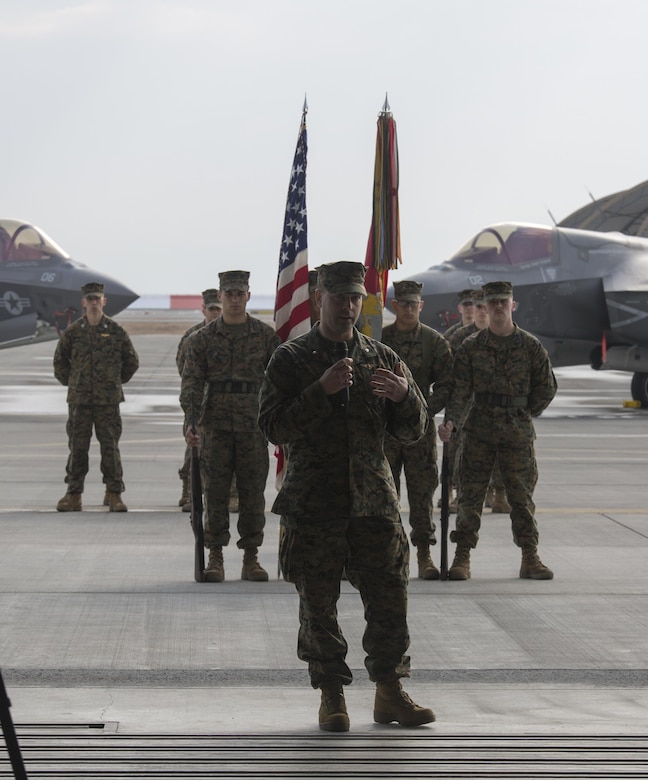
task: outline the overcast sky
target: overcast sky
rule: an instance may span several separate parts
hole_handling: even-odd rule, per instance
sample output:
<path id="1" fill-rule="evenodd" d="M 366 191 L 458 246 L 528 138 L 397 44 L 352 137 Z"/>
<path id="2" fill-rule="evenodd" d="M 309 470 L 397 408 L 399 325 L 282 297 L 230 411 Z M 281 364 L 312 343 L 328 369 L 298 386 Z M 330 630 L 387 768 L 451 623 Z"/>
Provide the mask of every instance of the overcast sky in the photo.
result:
<path id="1" fill-rule="evenodd" d="M 648 5 L 644 0 L 156 0 L 0 0 L 0 102 L 0 215 L 36 223 L 76 259 L 115 276 L 140 293 L 193 293 L 216 284 L 219 270 L 250 269 L 253 293 L 274 292 L 287 188 L 305 93 L 308 100 L 309 145 L 307 191 L 310 266 L 339 259 L 363 260 L 370 221 L 377 116 L 387 93 L 399 135 L 402 266 L 391 278 L 403 278 L 446 259 L 478 230 L 491 223 L 512 220 L 549 223 L 548 208 L 558 221 L 589 200 L 588 190 L 598 197 L 632 186 L 647 178 L 646 37 Z"/>

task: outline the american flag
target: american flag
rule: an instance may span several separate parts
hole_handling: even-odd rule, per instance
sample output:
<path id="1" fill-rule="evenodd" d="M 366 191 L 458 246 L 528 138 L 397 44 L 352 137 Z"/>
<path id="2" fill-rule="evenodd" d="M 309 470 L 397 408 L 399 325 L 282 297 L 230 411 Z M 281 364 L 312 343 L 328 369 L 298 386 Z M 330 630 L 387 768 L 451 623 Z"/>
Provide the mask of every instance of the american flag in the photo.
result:
<path id="1" fill-rule="evenodd" d="M 307 109 L 305 103 L 289 184 L 283 233 L 280 252 L 275 308 L 275 321 L 276 331 L 282 341 L 287 341 L 310 330 L 310 314 L 308 268 L 306 190 L 307 142 L 306 119 Z"/>

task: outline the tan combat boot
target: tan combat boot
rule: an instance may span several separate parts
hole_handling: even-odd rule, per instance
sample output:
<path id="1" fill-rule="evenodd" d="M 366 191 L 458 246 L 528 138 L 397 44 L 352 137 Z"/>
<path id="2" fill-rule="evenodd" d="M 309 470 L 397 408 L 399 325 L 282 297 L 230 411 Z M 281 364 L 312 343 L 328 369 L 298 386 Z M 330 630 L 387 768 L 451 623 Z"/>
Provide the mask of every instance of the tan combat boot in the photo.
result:
<path id="1" fill-rule="evenodd" d="M 103 506 L 104 506 L 108 507 L 110 503 L 110 494 L 108 490 L 106 490 L 104 495 L 103 502 Z"/>
<path id="2" fill-rule="evenodd" d="M 122 500 L 120 493 L 112 492 L 107 492 L 109 511 L 112 512 L 127 512 L 128 508 Z"/>
<path id="3" fill-rule="evenodd" d="M 82 511 L 82 501 L 80 493 L 67 493 L 64 497 L 59 500 L 56 507 L 57 511 L 61 512 Z"/>
<path id="4" fill-rule="evenodd" d="M 494 488 L 489 485 L 486 494 L 484 502 L 484 508 L 492 508 L 495 496 L 495 492 Z"/>
<path id="5" fill-rule="evenodd" d="M 494 495 L 491 505 L 491 511 L 494 513 L 505 513 L 507 514 L 511 512 L 511 507 L 508 502 L 505 489 L 503 488 L 495 488 Z"/>
<path id="6" fill-rule="evenodd" d="M 349 731 L 350 723 L 348 715 L 343 691 L 343 687 L 341 683 L 335 683 L 322 686 L 321 691 L 321 702 L 319 710 L 319 728 L 326 731 L 341 732 Z"/>
<path id="7" fill-rule="evenodd" d="M 386 724 L 395 721 L 401 725 L 407 727 L 417 726 L 435 721 L 435 715 L 431 709 L 422 707 L 416 704 L 402 688 L 400 680 L 377 683 L 373 716 L 376 723 Z"/>
<path id="8" fill-rule="evenodd" d="M 185 505 L 190 504 L 191 500 L 189 489 L 189 480 L 187 476 L 182 478 L 182 489 L 181 496 L 178 502 L 178 506 L 182 508 L 184 511 L 188 511 L 184 509 Z"/>
<path id="9" fill-rule="evenodd" d="M 256 547 L 251 547 L 244 550 L 243 567 L 242 565 L 241 579 L 246 580 L 259 582 L 264 581 L 268 581 L 268 572 L 262 567 L 258 561 L 257 556 L 258 551 Z"/>
<path id="10" fill-rule="evenodd" d="M 528 546 L 522 547 L 522 561 L 519 576 L 522 578 L 527 578 L 539 580 L 546 580 L 553 579 L 554 574 L 549 568 L 542 563 L 538 556 L 536 547 Z"/>
<path id="11" fill-rule="evenodd" d="M 470 566 L 470 547 L 463 545 L 457 545 L 453 562 L 448 573 L 449 580 L 469 580 L 471 575 Z"/>
<path id="12" fill-rule="evenodd" d="M 434 564 L 431 559 L 429 548 L 427 545 L 422 545 L 417 548 L 418 574 L 419 578 L 427 580 L 438 580 L 440 577 L 440 573 Z"/>
<path id="13" fill-rule="evenodd" d="M 215 547 L 210 549 L 208 565 L 204 572 L 204 581 L 209 582 L 221 582 L 225 580 L 224 571 L 224 564 L 222 547 Z"/>

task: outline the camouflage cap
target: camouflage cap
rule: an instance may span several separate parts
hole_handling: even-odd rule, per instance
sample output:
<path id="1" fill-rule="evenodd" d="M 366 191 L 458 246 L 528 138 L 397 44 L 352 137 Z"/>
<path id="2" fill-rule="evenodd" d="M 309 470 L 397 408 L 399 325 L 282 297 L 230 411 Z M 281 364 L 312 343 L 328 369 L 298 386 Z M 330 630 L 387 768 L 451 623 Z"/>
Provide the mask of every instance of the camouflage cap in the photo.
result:
<path id="1" fill-rule="evenodd" d="M 473 301 L 475 290 L 473 289 L 466 289 L 457 293 L 458 298 L 460 304 L 467 303 L 472 303 Z"/>
<path id="2" fill-rule="evenodd" d="M 423 283 L 418 282 L 411 280 L 404 280 L 402 281 L 394 282 L 394 296 L 396 300 L 411 301 L 421 301 L 421 292 L 423 287 Z"/>
<path id="3" fill-rule="evenodd" d="M 222 308 L 222 306 L 218 296 L 218 290 L 214 288 L 210 288 L 203 291 L 202 294 L 203 305 L 206 307 L 213 307 Z"/>
<path id="4" fill-rule="evenodd" d="M 311 270 L 310 269 L 308 273 L 309 285 L 309 293 L 311 293 L 318 289 L 318 268 Z"/>
<path id="5" fill-rule="evenodd" d="M 250 274 L 248 271 L 236 270 L 234 271 L 227 271 L 219 273 L 220 289 L 223 291 L 237 290 L 246 292 L 249 291 L 249 278 Z"/>
<path id="6" fill-rule="evenodd" d="M 332 263 L 321 265 L 318 270 L 318 284 L 328 292 L 334 294 L 359 294 L 367 296 L 364 280 L 366 272 L 366 268 L 361 262 L 339 261 Z"/>
<path id="7" fill-rule="evenodd" d="M 495 282 L 490 282 L 482 286 L 482 290 L 484 295 L 484 300 L 488 301 L 488 300 L 504 298 L 513 298 L 513 287 L 511 281 L 493 281 Z"/>
<path id="8" fill-rule="evenodd" d="M 104 296 L 104 285 L 100 283 L 96 282 L 91 282 L 84 284 L 81 288 L 84 298 L 92 295 Z"/>
<path id="9" fill-rule="evenodd" d="M 472 298 L 474 303 L 483 303 L 484 301 L 484 294 L 482 290 L 478 290 L 474 290 Z"/>

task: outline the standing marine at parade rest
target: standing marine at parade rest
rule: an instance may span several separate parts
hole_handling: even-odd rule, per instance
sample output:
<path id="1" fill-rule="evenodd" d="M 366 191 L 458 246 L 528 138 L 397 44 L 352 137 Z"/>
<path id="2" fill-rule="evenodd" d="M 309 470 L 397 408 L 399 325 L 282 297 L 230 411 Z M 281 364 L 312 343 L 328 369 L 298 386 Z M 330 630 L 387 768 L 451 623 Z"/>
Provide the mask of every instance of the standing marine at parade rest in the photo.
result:
<path id="1" fill-rule="evenodd" d="M 474 319 L 474 294 L 475 290 L 471 289 L 466 289 L 461 291 L 457 295 L 458 299 L 457 310 L 460 316 L 457 322 L 445 330 L 443 334 L 447 340 L 460 328 L 472 323 Z"/>
<path id="2" fill-rule="evenodd" d="M 454 336 L 456 332 L 472 324 L 474 320 L 474 297 L 476 290 L 472 289 L 465 289 L 457 293 L 458 300 L 457 307 L 459 314 L 459 321 L 445 330 L 443 335 L 452 346 L 451 340 Z M 455 462 L 457 457 L 457 451 L 458 441 L 453 439 L 450 443 L 449 450 L 449 507 L 451 512 L 456 512 L 456 482 L 453 471 Z M 441 499 L 438 499 L 438 506 L 441 507 Z"/>
<path id="3" fill-rule="evenodd" d="M 452 351 L 446 339 L 433 329 L 420 322 L 420 313 L 423 307 L 421 296 L 422 284 L 415 281 L 405 280 L 394 283 L 394 298 L 391 303 L 396 316 L 395 322 L 383 328 L 381 341 L 391 347 L 407 365 L 427 401 L 430 420 L 426 435 L 415 444 L 402 444 L 389 436 L 385 437 L 384 449 L 391 466 L 397 489 L 400 493 L 401 470 L 405 475 L 409 506 L 409 520 L 411 528 L 411 542 L 417 551 L 419 578 L 432 580 L 439 579 L 439 571 L 430 558 L 430 546 L 436 544 L 435 527 L 433 520 L 433 496 L 438 484 L 436 436 L 434 416 L 444 408 L 452 390 Z"/>
<path id="4" fill-rule="evenodd" d="M 464 340 L 475 333 L 488 327 L 489 321 L 488 309 L 482 290 L 473 291 L 474 317 L 473 322 L 456 330 L 448 339 L 453 353 L 457 350 Z M 491 508 L 493 513 L 510 513 L 511 507 L 508 502 L 498 462 L 496 461 L 484 504 L 484 508 Z M 450 483 L 454 486 L 452 478 L 458 458 L 458 436 L 451 438 L 449 447 L 450 467 Z M 455 514 L 457 510 L 457 501 L 456 496 L 450 502 L 450 511 Z"/>
<path id="5" fill-rule="evenodd" d="M 264 537 L 265 517 L 265 489 L 269 466 L 268 442 L 258 427 L 258 394 L 267 364 L 280 341 L 273 328 L 246 313 L 246 307 L 250 297 L 249 272 L 237 270 L 219 273 L 222 316 L 198 330 L 189 338 L 181 386 L 180 402 L 185 414 L 186 443 L 191 447 L 200 446 L 201 473 L 206 507 L 205 544 L 210 553 L 204 579 L 209 582 L 221 582 L 225 578 L 222 548 L 230 542 L 228 509 L 232 479 L 236 477 L 239 497 L 238 546 L 244 553 L 241 578 L 255 581 L 267 581 L 268 575 L 256 558 Z M 197 425 L 193 432 L 192 411 Z"/>
<path id="6" fill-rule="evenodd" d="M 176 365 L 181 378 L 186 360 L 187 339 L 194 333 L 205 325 L 221 316 L 222 308 L 219 298 L 218 290 L 210 287 L 202 292 L 202 307 L 203 320 L 187 329 L 181 338 L 176 353 Z M 191 448 L 185 445 L 185 454 L 183 464 L 178 473 L 182 483 L 182 492 L 178 504 L 184 512 L 191 512 L 191 499 L 189 487 L 191 456 Z M 184 436 L 184 423 L 183 425 L 183 438 Z"/>
<path id="7" fill-rule="evenodd" d="M 336 617 L 341 581 L 346 566 L 348 581 L 361 592 L 367 624 L 363 639 L 367 672 L 376 685 L 374 720 L 381 723 L 397 722 L 406 727 L 434 721 L 433 710 L 416 705 L 403 690 L 399 678 L 409 676 L 407 597 L 409 547 L 399 514 L 398 498 L 390 466 L 382 450 L 385 430 L 401 443 L 414 443 L 424 435 L 428 422 L 426 403 L 408 368 L 388 346 L 362 335 L 355 327 L 366 294 L 363 263 L 338 262 L 320 266 L 317 296 L 321 305 L 320 320 L 308 333 L 280 345 L 269 362 L 259 397 L 259 426 L 271 442 L 288 447 L 287 471 L 272 511 L 282 516 L 280 558 L 284 579 L 295 584 L 300 600 L 299 614 L 298 657 L 308 663 L 311 686 L 322 691 L 318 725 L 324 731 L 347 731 L 350 727 L 342 686 L 352 683 L 352 673 L 345 660 L 348 647 Z"/>
<path id="8" fill-rule="evenodd" d="M 120 496 L 125 490 L 119 444 L 122 428 L 119 405 L 124 399 L 122 384 L 128 382 L 139 367 L 139 359 L 128 335 L 122 327 L 102 312 L 106 301 L 103 284 L 92 282 L 82 285 L 84 315 L 69 325 L 62 334 L 56 348 L 53 361 L 55 378 L 67 388 L 68 418 L 66 426 L 69 450 L 65 480 L 68 490 L 55 507 L 61 512 L 81 511 L 85 479 L 89 469 L 89 450 L 93 428 L 99 442 L 101 455 L 100 466 L 106 488 L 104 503 L 111 512 L 127 512 L 127 507 Z"/>
<path id="9" fill-rule="evenodd" d="M 537 550 L 539 537 L 532 494 L 538 479 L 534 446 L 535 432 L 532 417 L 546 409 L 555 395 L 557 387 L 547 352 L 537 338 L 518 327 L 513 321 L 514 302 L 512 284 L 507 281 L 486 283 L 482 288 L 489 315 L 489 326 L 465 340 L 455 354 L 453 393 L 447 407 L 446 421 L 438 428 L 441 441 L 448 441 L 462 422 L 463 445 L 458 474 L 458 514 L 451 540 L 456 543 L 455 557 L 449 572 L 450 580 L 470 579 L 470 550 L 477 546 L 483 504 L 494 464 L 498 460 L 511 509 L 510 513 L 514 543 L 522 549 L 521 578 L 552 579 L 554 573 L 540 561 Z"/>
<path id="10" fill-rule="evenodd" d="M 457 328 L 453 328 L 452 332 L 448 331 L 444 334 L 454 354 L 464 340 L 478 331 L 488 327 L 489 321 L 487 308 L 482 290 L 471 291 L 471 297 L 472 321 L 465 325 L 461 325 Z"/>

